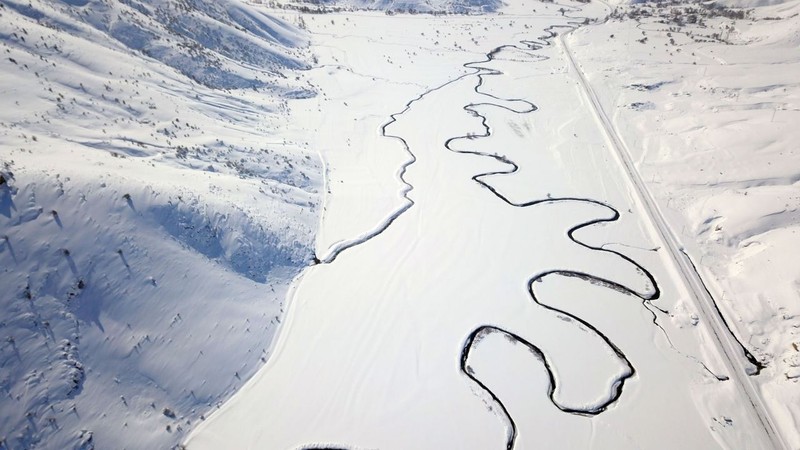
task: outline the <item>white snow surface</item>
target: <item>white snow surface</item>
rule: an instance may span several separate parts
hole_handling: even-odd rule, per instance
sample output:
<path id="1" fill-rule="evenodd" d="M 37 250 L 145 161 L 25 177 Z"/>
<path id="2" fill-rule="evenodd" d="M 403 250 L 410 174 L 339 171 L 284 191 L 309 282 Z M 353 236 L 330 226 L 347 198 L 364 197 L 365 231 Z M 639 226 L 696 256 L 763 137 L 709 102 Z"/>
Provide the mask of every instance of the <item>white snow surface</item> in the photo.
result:
<path id="1" fill-rule="evenodd" d="M 266 5 L 272 8 L 292 9 L 305 12 L 324 13 L 343 11 L 379 11 L 389 15 L 398 14 L 474 14 L 497 13 L 507 3 L 500 0 L 310 0 L 254 0 L 253 4 Z"/>
<path id="2" fill-rule="evenodd" d="M 313 91 L 283 74 L 304 65 L 305 32 L 288 23 L 237 2 L 53 2 L 0 2 L 1 95 L 0 122 L 0 334 L 0 447 L 12 449 L 171 448 L 195 422 L 230 396 L 263 362 L 280 320 L 288 287 L 298 271 L 312 260 L 322 168 L 316 153 L 275 133 L 286 125 L 287 97 L 305 97 Z"/>
<path id="3" fill-rule="evenodd" d="M 231 1 L 3 1 L 0 5 L 0 87 L 6 107 L 0 109 L 0 350 L 0 448 L 417 448 L 718 448 L 800 448 L 798 274 L 798 109 L 800 1 L 726 0 L 720 4 L 756 8 L 742 20 L 739 10 L 705 6 L 613 3 L 625 19 L 602 20 L 614 8 L 603 2 L 334 1 L 252 5 Z M 709 315 L 685 271 L 690 260 L 730 331 Z M 758 375 L 743 353 L 724 350 L 740 342 L 763 366 Z M 627 151 L 643 184 L 638 186 L 625 168 Z M 305 14 L 292 10 L 321 8 L 333 14 Z"/>

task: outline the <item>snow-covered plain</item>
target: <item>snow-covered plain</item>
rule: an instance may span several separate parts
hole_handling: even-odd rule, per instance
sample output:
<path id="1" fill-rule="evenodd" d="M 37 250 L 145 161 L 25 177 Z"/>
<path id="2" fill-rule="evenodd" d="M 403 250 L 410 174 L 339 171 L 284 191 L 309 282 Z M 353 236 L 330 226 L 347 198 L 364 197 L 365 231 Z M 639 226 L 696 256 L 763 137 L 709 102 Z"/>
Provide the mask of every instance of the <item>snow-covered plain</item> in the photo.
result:
<path id="1" fill-rule="evenodd" d="M 562 44 L 554 46 L 547 30 L 567 31 L 584 18 L 602 18 L 607 11 L 603 5 L 518 3 L 491 17 L 429 17 L 350 13 L 304 17 L 319 65 L 306 76 L 324 95 L 291 112 L 325 160 L 326 198 L 317 245 L 318 264 L 308 269 L 292 293 L 286 320 L 267 365 L 213 416 L 198 426 L 185 443 L 190 450 L 218 448 L 772 448 L 783 445 L 768 413 L 763 410 L 744 371 L 757 371 L 739 351 L 735 365 L 721 351 L 720 342 L 736 342 L 699 313 L 698 301 L 657 230 L 639 192 L 629 178 Z"/>
<path id="2" fill-rule="evenodd" d="M 0 292 L 0 448 L 168 448 L 177 444 L 196 421 L 231 395 L 267 358 L 267 350 L 282 315 L 283 303 L 292 278 L 312 260 L 322 181 L 318 155 L 274 132 L 286 126 L 286 98 L 311 95 L 312 91 L 284 73 L 305 65 L 305 32 L 291 24 L 237 2 L 4 2 L 0 3 L 0 96 Z"/>

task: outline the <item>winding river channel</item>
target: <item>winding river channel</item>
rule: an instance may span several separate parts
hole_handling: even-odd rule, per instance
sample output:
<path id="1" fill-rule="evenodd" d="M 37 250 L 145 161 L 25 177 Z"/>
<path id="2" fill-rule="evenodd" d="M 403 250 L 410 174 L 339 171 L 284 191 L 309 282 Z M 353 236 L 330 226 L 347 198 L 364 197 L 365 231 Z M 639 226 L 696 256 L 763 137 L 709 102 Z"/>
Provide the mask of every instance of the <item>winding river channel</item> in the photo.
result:
<path id="1" fill-rule="evenodd" d="M 378 142 L 402 143 L 404 155 L 394 173 L 400 200 L 381 222 L 318 252 L 318 259 L 297 282 L 283 330 L 268 363 L 241 391 L 190 436 L 188 448 L 378 448 L 382 449 L 599 448 L 717 448 L 723 440 L 712 427 L 715 411 L 731 405 L 713 399 L 726 380 L 701 353 L 686 354 L 703 337 L 697 332 L 671 337 L 670 311 L 683 293 L 674 281 L 620 167 L 610 153 L 552 36 L 570 27 L 567 18 L 544 14 L 517 18 L 525 30 L 459 67 L 450 80 L 420 91 L 379 126 Z M 347 20 L 371 26 L 383 18 L 351 16 Z"/>

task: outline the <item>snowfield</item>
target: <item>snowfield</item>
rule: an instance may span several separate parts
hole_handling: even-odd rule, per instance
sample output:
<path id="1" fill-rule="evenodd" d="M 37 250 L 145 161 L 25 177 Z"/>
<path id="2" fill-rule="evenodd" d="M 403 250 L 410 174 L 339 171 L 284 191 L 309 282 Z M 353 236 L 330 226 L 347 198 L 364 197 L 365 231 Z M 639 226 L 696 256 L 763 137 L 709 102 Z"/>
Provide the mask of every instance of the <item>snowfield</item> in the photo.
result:
<path id="1" fill-rule="evenodd" d="M 511 448 L 771 449 L 800 447 L 800 393 L 798 222 L 798 90 L 800 75 L 800 1 L 763 5 L 745 0 L 718 5 L 590 2 L 398 1 L 255 2 L 188 0 L 26 2 L 0 2 L 0 87 L 6 107 L 0 109 L 0 388 L 0 448 L 374 449 Z"/>

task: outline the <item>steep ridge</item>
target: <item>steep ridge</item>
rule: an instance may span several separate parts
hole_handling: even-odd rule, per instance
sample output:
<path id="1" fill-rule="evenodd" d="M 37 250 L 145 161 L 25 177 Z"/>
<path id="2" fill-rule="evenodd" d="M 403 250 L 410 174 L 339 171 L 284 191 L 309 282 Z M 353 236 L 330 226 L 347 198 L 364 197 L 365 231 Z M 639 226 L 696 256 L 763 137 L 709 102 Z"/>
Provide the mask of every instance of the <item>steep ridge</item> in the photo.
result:
<path id="1" fill-rule="evenodd" d="M 307 66 L 306 33 L 290 23 L 237 1 L 11 1 L 0 2 L 0 88 L 6 107 L 0 109 L 0 285 L 6 293 L 0 300 L 0 390 L 0 447 L 17 449 L 108 448 L 171 448 L 193 424 L 231 395 L 266 360 L 268 347 L 281 320 L 285 294 L 294 276 L 312 260 L 322 170 L 315 154 L 275 132 L 287 126 L 288 99 L 313 96 L 314 91 L 290 75 Z"/>

